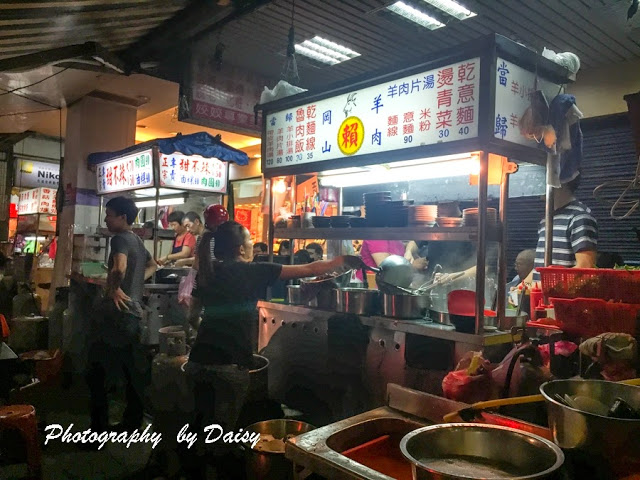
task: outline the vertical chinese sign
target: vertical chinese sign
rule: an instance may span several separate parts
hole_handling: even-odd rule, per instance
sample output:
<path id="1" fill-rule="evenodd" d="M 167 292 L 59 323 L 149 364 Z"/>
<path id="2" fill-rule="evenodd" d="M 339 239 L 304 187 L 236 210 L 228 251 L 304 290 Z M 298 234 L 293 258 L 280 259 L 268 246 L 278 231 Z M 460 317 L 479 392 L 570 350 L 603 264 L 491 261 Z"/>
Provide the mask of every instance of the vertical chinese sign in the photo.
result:
<path id="1" fill-rule="evenodd" d="M 97 165 L 97 190 L 98 194 L 112 193 L 152 187 L 154 186 L 152 154 L 152 150 L 145 150 L 102 163 Z"/>
<path id="2" fill-rule="evenodd" d="M 478 136 L 478 118 L 480 71 L 480 58 L 473 58 L 465 61 L 391 81 L 291 109 L 269 114 L 266 123 L 265 150 L 265 168 L 272 168 L 335 159 L 348 156 L 386 152 L 413 147 L 473 138 Z"/>
<path id="3" fill-rule="evenodd" d="M 520 134 L 519 122 L 526 110 L 530 106 L 532 96 L 536 88 L 536 74 L 498 57 L 496 65 L 496 88 L 495 105 L 494 136 L 499 139 L 530 146 L 535 146 L 535 140 L 528 139 Z M 537 88 L 543 91 L 547 99 L 555 98 L 560 89 L 560 85 L 555 84 L 538 77 L 537 82 Z"/>
<path id="4" fill-rule="evenodd" d="M 19 196 L 18 211 L 18 215 L 28 215 L 40 213 L 55 215 L 57 214 L 56 205 L 56 190 L 54 189 L 42 187 L 20 192 Z"/>
<path id="5" fill-rule="evenodd" d="M 257 136 L 261 133 L 261 117 L 255 122 L 254 106 L 259 103 L 261 94 L 265 87 L 275 85 L 277 81 L 254 73 L 241 67 L 226 65 L 220 70 L 215 65 L 210 51 L 193 53 L 188 77 L 180 87 L 180 97 L 178 113 L 180 121 Z"/>
<path id="6" fill-rule="evenodd" d="M 216 158 L 207 158 L 197 155 L 188 156 L 180 154 L 167 155 L 163 154 L 160 157 L 160 186 L 165 187 L 208 192 L 215 193 L 227 193 L 228 163 L 222 161 Z"/>

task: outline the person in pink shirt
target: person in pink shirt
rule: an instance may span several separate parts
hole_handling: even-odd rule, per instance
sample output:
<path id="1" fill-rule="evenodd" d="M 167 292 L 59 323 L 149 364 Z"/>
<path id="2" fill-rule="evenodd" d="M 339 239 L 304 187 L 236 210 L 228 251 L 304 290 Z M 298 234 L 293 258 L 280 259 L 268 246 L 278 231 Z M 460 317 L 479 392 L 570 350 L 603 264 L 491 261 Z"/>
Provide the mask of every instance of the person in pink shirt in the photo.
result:
<path id="1" fill-rule="evenodd" d="M 363 242 L 360 254 L 363 261 L 367 266 L 376 267 L 386 258 L 391 255 L 395 255 L 404 256 L 405 252 L 405 248 L 402 242 L 398 240 L 365 240 Z M 356 277 L 359 281 L 363 281 L 362 271 L 356 272 Z"/>

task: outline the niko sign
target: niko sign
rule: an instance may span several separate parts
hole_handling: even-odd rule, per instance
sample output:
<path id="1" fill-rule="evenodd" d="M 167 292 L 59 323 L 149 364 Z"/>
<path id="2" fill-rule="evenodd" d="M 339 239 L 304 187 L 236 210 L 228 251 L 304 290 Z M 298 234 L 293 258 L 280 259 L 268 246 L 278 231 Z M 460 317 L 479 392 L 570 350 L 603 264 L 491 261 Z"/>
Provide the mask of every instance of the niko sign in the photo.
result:
<path id="1" fill-rule="evenodd" d="M 20 159 L 16 171 L 14 181 L 14 185 L 18 187 L 45 187 L 57 189 L 59 183 L 60 169 L 60 165 L 56 163 Z"/>

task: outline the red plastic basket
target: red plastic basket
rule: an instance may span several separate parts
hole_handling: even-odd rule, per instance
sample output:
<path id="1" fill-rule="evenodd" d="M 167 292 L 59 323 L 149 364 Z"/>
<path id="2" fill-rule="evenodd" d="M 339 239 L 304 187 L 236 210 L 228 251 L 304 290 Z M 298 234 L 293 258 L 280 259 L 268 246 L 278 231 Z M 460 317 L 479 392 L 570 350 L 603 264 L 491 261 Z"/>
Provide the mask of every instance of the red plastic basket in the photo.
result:
<path id="1" fill-rule="evenodd" d="M 633 304 L 640 304 L 640 271 L 634 271 L 607 269 L 589 269 L 554 267 L 545 267 L 536 269 L 540 273 L 542 288 L 545 296 L 555 298 L 593 298 Z"/>
<path id="2" fill-rule="evenodd" d="M 640 305 L 613 302 L 609 302 L 599 299 L 584 298 L 570 299 L 552 298 L 556 319 L 561 329 L 570 334 L 585 337 L 592 337 L 607 332 L 613 332 L 626 333 L 635 336 L 638 331 L 638 315 L 640 311 Z"/>

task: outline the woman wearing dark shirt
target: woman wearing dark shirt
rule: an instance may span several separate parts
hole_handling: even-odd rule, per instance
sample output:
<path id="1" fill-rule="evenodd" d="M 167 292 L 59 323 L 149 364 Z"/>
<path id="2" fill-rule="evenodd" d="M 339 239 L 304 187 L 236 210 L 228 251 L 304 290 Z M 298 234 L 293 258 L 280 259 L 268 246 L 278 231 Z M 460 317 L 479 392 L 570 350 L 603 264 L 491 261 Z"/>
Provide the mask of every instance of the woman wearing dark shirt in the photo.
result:
<path id="1" fill-rule="evenodd" d="M 198 249 L 198 265 L 197 294 L 204 307 L 204 315 L 185 370 L 195 381 L 195 398 L 196 422 L 204 426 L 213 423 L 221 424 L 225 432 L 234 429 L 248 388 L 249 378 L 248 372 L 252 365 L 252 331 L 258 328 L 256 302 L 266 296 L 266 289 L 276 281 L 320 275 L 331 272 L 363 267 L 359 257 L 343 256 L 331 260 L 298 265 L 285 265 L 263 262 L 253 262 L 253 244 L 248 230 L 237 222 L 229 221 L 219 226 L 215 233 L 208 232 L 203 236 Z M 214 248 L 215 260 L 211 259 L 210 244 L 213 239 L 215 243 Z"/>

